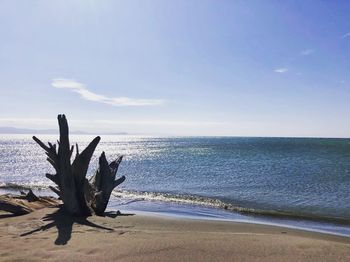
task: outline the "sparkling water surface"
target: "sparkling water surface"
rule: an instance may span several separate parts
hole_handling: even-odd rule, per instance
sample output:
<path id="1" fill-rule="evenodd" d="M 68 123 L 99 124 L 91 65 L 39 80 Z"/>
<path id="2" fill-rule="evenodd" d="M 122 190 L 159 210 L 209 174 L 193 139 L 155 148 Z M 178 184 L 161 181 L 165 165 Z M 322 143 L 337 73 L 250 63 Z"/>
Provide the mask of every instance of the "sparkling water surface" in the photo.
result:
<path id="1" fill-rule="evenodd" d="M 330 218 L 350 220 L 350 139 L 284 138 L 201 137 L 150 137 L 128 136 L 102 136 L 102 138 L 90 163 L 89 176 L 96 170 L 100 153 L 105 150 L 108 159 L 112 160 L 121 154 L 125 156 L 117 175 L 125 175 L 128 179 L 118 188 L 128 196 L 159 200 L 173 200 L 185 203 L 209 203 L 209 206 L 231 207 L 239 207 L 262 213 L 267 212 L 285 213 L 316 218 Z M 54 173 L 53 168 L 48 164 L 43 150 L 32 140 L 30 135 L 1 135 L 0 140 L 0 183 L 5 186 L 10 183 L 38 187 L 47 187 L 51 182 L 45 178 L 45 173 Z M 81 151 L 95 137 L 90 135 L 71 135 L 70 140 L 72 144 L 77 142 Z M 58 135 L 37 135 L 44 142 L 57 140 Z"/>

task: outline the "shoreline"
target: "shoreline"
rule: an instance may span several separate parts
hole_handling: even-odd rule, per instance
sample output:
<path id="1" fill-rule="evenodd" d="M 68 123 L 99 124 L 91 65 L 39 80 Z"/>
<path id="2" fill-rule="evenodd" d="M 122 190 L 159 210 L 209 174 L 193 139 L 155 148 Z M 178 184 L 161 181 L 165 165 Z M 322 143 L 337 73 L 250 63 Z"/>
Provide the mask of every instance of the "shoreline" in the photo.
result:
<path id="1" fill-rule="evenodd" d="M 244 223 L 254 224 L 258 225 L 275 226 L 289 229 L 293 229 L 319 233 L 338 236 L 350 238 L 350 228 L 348 224 L 342 223 L 335 221 L 328 221 L 290 217 L 278 216 L 271 216 L 253 213 L 249 214 L 219 208 L 210 206 L 205 206 L 198 204 L 185 203 L 170 201 L 166 201 L 147 199 L 139 199 L 124 197 L 119 197 L 112 194 L 107 210 L 111 211 L 115 211 L 119 210 L 127 212 L 131 212 L 148 216 L 159 216 L 172 218 L 201 220 L 210 221 L 218 221 Z M 41 188 L 40 190 L 34 189 L 33 191 L 39 196 L 56 196 L 50 190 Z M 18 193 L 18 191 L 10 189 L 0 188 L 0 193 Z"/>
<path id="2" fill-rule="evenodd" d="M 109 213 L 108 217 L 71 218 L 59 212 L 57 208 L 45 208 L 23 216 L 7 217 L 0 213 L 0 261 L 18 260 L 31 261 L 42 259 L 46 259 L 55 261 L 65 259 L 79 261 L 106 261 L 118 259 L 125 261 L 159 261 L 170 260 L 225 261 L 234 259 L 238 261 L 256 260 L 263 261 L 313 261 L 317 260 L 328 261 L 345 261 L 350 259 L 350 239 L 343 237 L 280 227 L 227 221 L 214 221 L 164 217 L 155 215 L 143 215 L 131 213 Z"/>
<path id="3" fill-rule="evenodd" d="M 135 213 L 173 218 L 212 221 L 218 221 L 244 223 L 272 226 L 276 226 L 284 228 L 300 230 L 338 236 L 346 237 L 350 239 L 350 228 L 348 224 L 315 220 L 299 219 L 287 217 L 280 217 L 252 214 L 247 214 L 210 207 L 182 203 L 144 200 L 132 200 L 123 204 L 120 203 L 121 200 L 117 198 L 112 198 L 107 209 L 117 211 L 118 210 Z"/>
<path id="4" fill-rule="evenodd" d="M 229 219 L 219 218 L 205 217 L 193 215 L 179 215 L 172 213 L 163 213 L 133 210 L 129 209 L 126 211 L 132 211 L 134 214 L 147 217 L 156 217 L 183 220 L 188 220 L 208 222 L 219 222 L 236 223 L 256 225 L 258 226 L 277 227 L 282 229 L 286 229 L 302 231 L 319 234 L 332 236 L 345 238 L 350 240 L 350 234 L 344 234 L 325 230 L 312 228 L 304 226 L 293 225 L 295 221 L 289 219 L 287 223 L 274 222 L 274 220 L 278 221 L 282 221 L 285 219 L 278 219 L 272 218 L 270 223 L 268 220 L 270 219 L 258 219 L 260 218 L 250 220 L 244 219 Z M 315 221 L 308 221 L 310 224 L 315 223 L 319 223 L 324 224 L 326 223 Z M 112 212 L 116 210 L 114 210 L 108 210 Z"/>

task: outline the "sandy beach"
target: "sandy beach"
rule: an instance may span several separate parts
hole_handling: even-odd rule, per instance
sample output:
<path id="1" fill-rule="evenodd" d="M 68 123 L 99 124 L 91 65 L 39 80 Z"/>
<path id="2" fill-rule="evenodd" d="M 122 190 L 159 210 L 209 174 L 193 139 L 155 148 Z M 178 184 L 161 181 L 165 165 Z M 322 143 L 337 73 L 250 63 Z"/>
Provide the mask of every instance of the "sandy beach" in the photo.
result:
<path id="1" fill-rule="evenodd" d="M 22 216 L 14 217 L 5 213 L 0 213 L 0 261 L 35 261 L 39 260 L 68 261 L 201 261 L 350 261 L 350 239 L 341 237 L 271 226 L 230 222 L 195 220 L 133 214 L 111 214 L 107 217 L 71 218 L 64 215 L 56 208 L 47 208 Z"/>

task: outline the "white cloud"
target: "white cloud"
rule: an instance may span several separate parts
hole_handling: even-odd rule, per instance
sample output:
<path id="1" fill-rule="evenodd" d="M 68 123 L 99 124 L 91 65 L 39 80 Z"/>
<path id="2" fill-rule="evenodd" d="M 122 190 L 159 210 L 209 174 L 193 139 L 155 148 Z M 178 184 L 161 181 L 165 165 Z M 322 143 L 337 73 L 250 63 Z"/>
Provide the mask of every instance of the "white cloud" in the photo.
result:
<path id="1" fill-rule="evenodd" d="M 114 106 L 149 106 L 160 105 L 164 103 L 164 100 L 160 99 L 138 99 L 126 97 L 108 97 L 103 95 L 97 94 L 87 89 L 85 85 L 81 83 L 74 80 L 69 79 L 65 79 L 53 79 L 51 85 L 56 88 L 64 89 L 68 89 L 73 92 L 77 93 L 84 99 L 90 101 L 102 103 Z"/>
<path id="2" fill-rule="evenodd" d="M 314 53 L 316 51 L 313 49 L 305 49 L 307 50 L 303 50 L 300 54 L 304 56 L 310 55 Z"/>
<path id="3" fill-rule="evenodd" d="M 274 70 L 274 72 L 279 73 L 285 73 L 289 70 L 286 68 L 278 68 Z"/>
<path id="4" fill-rule="evenodd" d="M 345 34 L 341 37 L 343 39 L 349 37 L 350 36 L 350 32 Z"/>
<path id="5" fill-rule="evenodd" d="M 84 89 L 85 87 L 84 85 L 76 81 L 67 79 L 53 79 L 52 82 L 52 86 L 53 86 L 57 88 L 76 89 Z"/>

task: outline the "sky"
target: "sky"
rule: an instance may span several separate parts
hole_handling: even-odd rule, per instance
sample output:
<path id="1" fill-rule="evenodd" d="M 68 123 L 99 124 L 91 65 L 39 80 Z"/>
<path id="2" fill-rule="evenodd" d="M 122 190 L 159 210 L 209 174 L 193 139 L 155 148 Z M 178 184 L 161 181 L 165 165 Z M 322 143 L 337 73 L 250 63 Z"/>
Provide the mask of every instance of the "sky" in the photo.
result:
<path id="1" fill-rule="evenodd" d="M 181 0 L 172 1 L 158 0 L 123 1 L 101 0 L 34 0 L 30 1 L 10 0 L 0 0 L 0 126 L 41 129 L 57 128 L 57 115 L 63 112 L 67 116 L 71 129 L 92 132 L 127 132 L 133 134 L 195 136 L 285 136 L 350 137 L 350 1 L 237 0 L 233 1 Z"/>

